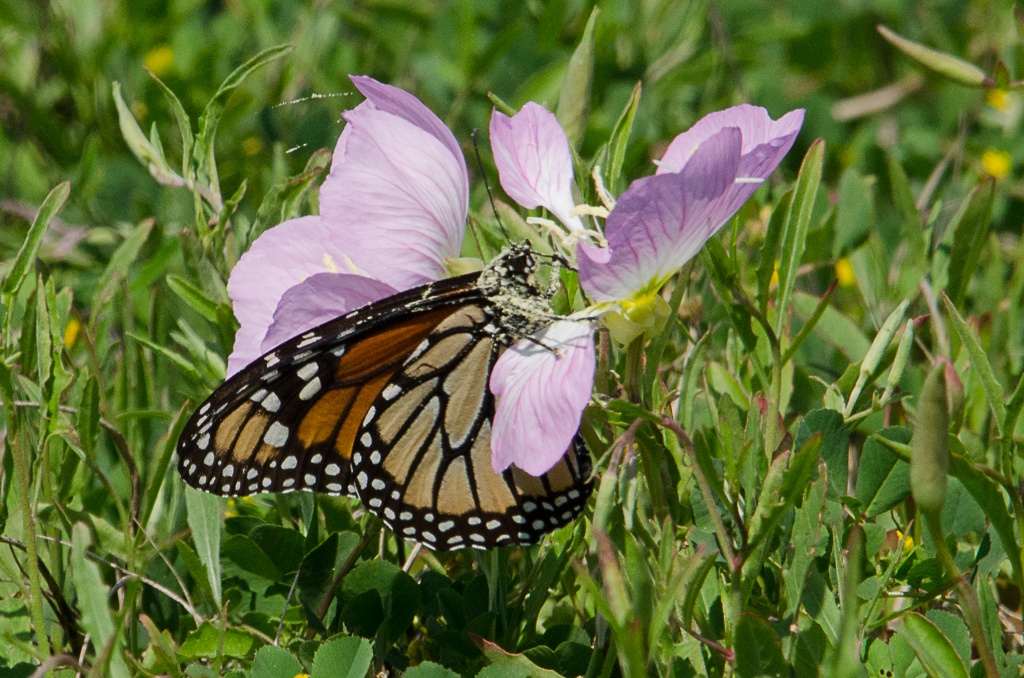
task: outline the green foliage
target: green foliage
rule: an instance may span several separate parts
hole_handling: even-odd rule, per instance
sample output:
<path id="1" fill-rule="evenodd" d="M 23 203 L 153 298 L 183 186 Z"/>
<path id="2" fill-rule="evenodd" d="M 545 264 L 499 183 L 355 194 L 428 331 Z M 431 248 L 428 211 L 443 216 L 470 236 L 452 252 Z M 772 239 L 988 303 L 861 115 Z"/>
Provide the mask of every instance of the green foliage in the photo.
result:
<path id="1" fill-rule="evenodd" d="M 762 0 L 380 2 L 0 1 L 0 147 L 5 181 L 0 211 L 3 439 L 0 462 L 0 676 L 28 676 L 46 662 L 53 675 L 295 677 L 406 675 L 415 678 L 562 676 L 1013 676 L 1021 671 L 1021 644 L 1001 623 L 1018 613 L 1024 581 L 1022 478 L 1024 471 L 1024 246 L 1022 12 L 991 2 L 773 2 Z M 186 415 L 223 379 L 236 328 L 226 284 L 233 265 L 261 233 L 286 219 L 315 213 L 344 111 L 358 104 L 346 74 L 366 73 L 412 91 L 447 122 L 466 149 L 473 129 L 486 129 L 492 105 L 510 113 L 532 99 L 556 110 L 573 143 L 581 200 L 598 206 L 595 167 L 613 198 L 652 168 L 668 142 L 706 113 L 743 101 L 766 106 L 774 116 L 806 107 L 805 127 L 780 169 L 663 292 L 669 322 L 652 338 L 603 348 L 596 397 L 582 424 L 600 478 L 586 516 L 533 548 L 417 554 L 349 499 L 295 494 L 228 501 L 187 489 L 170 465 Z M 948 490 L 927 521 L 911 493 L 911 446 L 922 432 L 949 445 Z M 929 403 L 950 426 L 924 432 L 920 397 L 925 377 L 944 362 L 947 396 Z M 521 211 L 500 201 L 496 208 L 513 232 L 549 249 Z M 490 245 L 494 214 L 476 180 L 469 207 Z M 580 297 L 575 274 L 563 270 L 563 311 Z M 487 156 L 481 172 L 499 186 Z"/>

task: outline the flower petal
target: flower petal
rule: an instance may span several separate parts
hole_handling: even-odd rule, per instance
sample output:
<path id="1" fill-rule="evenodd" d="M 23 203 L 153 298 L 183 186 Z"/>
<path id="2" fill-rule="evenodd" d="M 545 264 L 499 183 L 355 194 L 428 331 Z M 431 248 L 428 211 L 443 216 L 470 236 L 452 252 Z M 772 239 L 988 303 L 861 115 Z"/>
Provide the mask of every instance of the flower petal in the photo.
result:
<path id="1" fill-rule="evenodd" d="M 497 110 L 492 111 L 490 130 L 491 146 L 502 187 L 511 198 L 528 210 L 543 206 L 571 229 L 583 229 L 579 216 L 569 216 L 575 205 L 572 189 L 574 175 L 570 146 L 565 133 L 554 114 L 535 103 L 529 101 L 512 119 Z"/>
<path id="2" fill-rule="evenodd" d="M 331 230 L 315 215 L 286 221 L 264 232 L 241 258 L 231 272 L 228 289 L 235 315 L 240 324 L 228 362 L 227 377 L 232 375 L 264 353 L 260 346 L 273 320 L 275 309 L 286 291 L 315 273 L 334 272 L 345 267 L 345 255 L 333 241 Z"/>
<path id="3" fill-rule="evenodd" d="M 321 214 L 339 244 L 363 272 L 401 290 L 445 276 L 444 259 L 460 257 L 468 206 L 468 180 L 464 158 L 454 139 L 438 118 L 410 94 L 367 78 L 357 78 L 353 81 L 370 98 L 344 115 L 348 123 L 337 143 L 330 173 L 320 191 Z"/>
<path id="4" fill-rule="evenodd" d="M 695 149 L 702 143 L 727 127 L 738 127 L 742 135 L 742 155 L 749 166 L 744 168 L 740 176 L 766 179 L 788 151 L 801 127 L 804 116 L 804 109 L 792 110 L 777 121 L 773 121 L 765 108 L 743 104 L 706 115 L 688 130 L 678 135 L 672 142 L 660 161 L 657 174 L 680 172 L 690 159 Z"/>
<path id="5" fill-rule="evenodd" d="M 547 472 L 562 458 L 578 430 L 582 412 L 589 400 L 592 389 L 595 367 L 593 328 L 588 322 L 558 321 L 533 336 L 545 346 L 523 339 L 506 351 L 496 363 L 490 379 L 490 389 L 498 399 L 492 430 L 492 468 L 500 474 L 512 464 L 532 475 L 539 476 Z"/>
<path id="6" fill-rule="evenodd" d="M 308 278 L 285 292 L 274 313 L 273 321 L 261 345 L 261 349 L 264 353 L 293 337 L 365 305 L 394 294 L 398 291 L 382 282 L 359 275 L 330 273 L 319 273 Z"/>
<path id="7" fill-rule="evenodd" d="M 577 247 L 577 261 L 581 285 L 596 301 L 626 300 L 643 291 L 653 291 L 669 276 L 697 253 L 703 245 L 732 215 L 758 186 L 751 183 L 734 183 L 740 164 L 741 136 L 739 129 L 732 127 L 723 130 L 701 143 L 682 171 L 643 178 L 633 182 L 627 191 L 620 197 L 606 222 L 607 250 L 582 243 Z"/>

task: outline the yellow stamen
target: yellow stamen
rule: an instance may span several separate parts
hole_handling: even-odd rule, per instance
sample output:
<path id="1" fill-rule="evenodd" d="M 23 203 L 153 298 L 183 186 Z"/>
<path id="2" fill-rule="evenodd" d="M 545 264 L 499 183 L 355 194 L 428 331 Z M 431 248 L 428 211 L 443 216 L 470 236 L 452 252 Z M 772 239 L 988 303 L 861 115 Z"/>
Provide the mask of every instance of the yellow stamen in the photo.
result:
<path id="1" fill-rule="evenodd" d="M 329 272 L 334 273 L 339 273 L 337 266 L 334 261 L 333 257 L 327 253 L 323 253 L 323 263 L 325 267 Z"/>

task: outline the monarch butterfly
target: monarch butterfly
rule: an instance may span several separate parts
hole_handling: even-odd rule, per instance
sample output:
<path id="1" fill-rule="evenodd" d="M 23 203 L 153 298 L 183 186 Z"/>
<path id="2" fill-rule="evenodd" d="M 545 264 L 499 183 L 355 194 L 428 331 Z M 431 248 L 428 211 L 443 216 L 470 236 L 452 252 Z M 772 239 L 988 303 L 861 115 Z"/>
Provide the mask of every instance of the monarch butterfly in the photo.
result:
<path id="1" fill-rule="evenodd" d="M 500 351 L 549 323 L 548 296 L 533 278 L 539 263 L 527 245 L 517 245 L 499 255 L 483 271 L 430 283 L 367 305 L 281 344 L 230 378 L 207 399 L 185 426 L 177 447 L 179 474 L 191 487 L 226 496 L 302 490 L 357 497 L 398 535 L 439 551 L 530 543 L 578 516 L 592 491 L 590 455 L 577 434 L 562 460 L 542 477 L 533 477 L 513 466 L 499 475 L 492 470 L 490 436 L 495 404 L 487 384 Z"/>

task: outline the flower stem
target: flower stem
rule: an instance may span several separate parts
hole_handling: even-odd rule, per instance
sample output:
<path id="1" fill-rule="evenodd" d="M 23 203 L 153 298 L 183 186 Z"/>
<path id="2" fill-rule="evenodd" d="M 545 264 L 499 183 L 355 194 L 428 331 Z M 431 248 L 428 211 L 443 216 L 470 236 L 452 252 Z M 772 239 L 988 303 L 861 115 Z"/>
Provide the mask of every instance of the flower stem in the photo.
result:
<path id="1" fill-rule="evenodd" d="M 663 425 L 673 431 L 686 451 L 691 465 L 691 471 L 696 478 L 701 496 L 707 508 L 716 533 L 719 548 L 727 563 L 730 573 L 730 594 L 728 604 L 728 629 L 733 629 L 742 611 L 742 562 L 736 555 L 732 547 L 731 539 L 720 514 L 710 485 L 697 459 L 692 441 L 677 423 L 667 416 L 662 418 Z"/>
<path id="2" fill-rule="evenodd" d="M 624 380 L 624 386 L 626 397 L 629 402 L 639 404 L 641 401 L 641 391 L 640 378 L 642 370 L 644 338 L 641 334 L 631 342 L 627 349 L 626 362 Z"/>
<path id="3" fill-rule="evenodd" d="M 959 571 L 945 540 L 941 525 L 941 517 L 938 511 L 925 512 L 926 522 L 936 547 L 938 557 L 949 574 L 955 581 L 959 596 L 960 606 L 985 669 L 986 678 L 999 678 L 999 674 L 993 653 L 987 641 L 981 619 L 980 606 L 974 590 Z"/>

